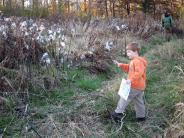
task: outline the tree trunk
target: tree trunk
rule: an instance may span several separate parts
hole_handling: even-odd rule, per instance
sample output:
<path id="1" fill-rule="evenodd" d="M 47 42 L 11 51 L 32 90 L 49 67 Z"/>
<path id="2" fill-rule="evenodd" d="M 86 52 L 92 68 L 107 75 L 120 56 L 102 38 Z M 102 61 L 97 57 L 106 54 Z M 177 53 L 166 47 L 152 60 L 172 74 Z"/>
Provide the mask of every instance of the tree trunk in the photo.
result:
<path id="1" fill-rule="evenodd" d="M 77 6 L 76 4 L 77 12 L 78 14 L 80 10 L 80 7 L 79 0 L 77 0 L 76 2 Z"/>
<path id="2" fill-rule="evenodd" d="M 24 1 L 25 0 L 22 0 L 22 8 L 24 11 L 24 3 L 25 5 Z"/>
<path id="3" fill-rule="evenodd" d="M 59 0 L 58 3 L 58 10 L 60 14 L 62 10 L 62 0 Z"/>
<path id="4" fill-rule="evenodd" d="M 107 0 L 105 0 L 105 14 L 107 18 L 108 16 L 108 7 Z"/>
<path id="5" fill-rule="evenodd" d="M 153 2 L 154 5 L 153 6 L 154 18 L 155 20 L 156 16 L 156 5 L 155 0 Z"/>
<path id="6" fill-rule="evenodd" d="M 91 16 L 91 3 L 92 5 L 91 1 L 92 0 L 88 0 L 88 16 Z"/>
<path id="7" fill-rule="evenodd" d="M 84 0 L 84 12 L 87 13 L 87 2 L 88 1 Z"/>
<path id="8" fill-rule="evenodd" d="M 12 0 L 8 0 L 8 8 L 11 12 L 12 8 Z"/>
<path id="9" fill-rule="evenodd" d="M 127 0 L 126 3 L 126 5 L 127 15 L 130 15 L 130 0 Z"/>
<path id="10" fill-rule="evenodd" d="M 68 13 L 70 13 L 70 0 L 67 1 Z"/>
<path id="11" fill-rule="evenodd" d="M 37 9 L 38 7 L 38 0 L 33 0 L 33 3 L 32 7 L 33 9 Z"/>
<path id="12" fill-rule="evenodd" d="M 112 16 L 115 17 L 115 0 L 113 0 L 112 3 Z"/>
<path id="13" fill-rule="evenodd" d="M 32 12 L 33 16 L 39 16 L 37 15 L 38 13 L 38 0 L 33 0 L 32 3 L 33 1 L 32 6 Z"/>
<path id="14" fill-rule="evenodd" d="M 2 1 L 3 7 L 5 6 L 5 0 Z"/>

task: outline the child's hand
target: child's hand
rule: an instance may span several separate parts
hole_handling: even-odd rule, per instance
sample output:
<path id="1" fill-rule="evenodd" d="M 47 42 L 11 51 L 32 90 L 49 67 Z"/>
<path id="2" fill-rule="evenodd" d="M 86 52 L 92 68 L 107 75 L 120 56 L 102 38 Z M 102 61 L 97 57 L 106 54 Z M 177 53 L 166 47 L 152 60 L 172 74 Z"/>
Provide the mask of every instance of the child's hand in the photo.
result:
<path id="1" fill-rule="evenodd" d="M 120 63 L 118 61 L 114 60 L 112 60 L 114 64 L 118 65 Z"/>
<path id="2" fill-rule="evenodd" d="M 130 80 L 126 80 L 127 85 L 128 84 L 131 84 L 131 81 Z"/>

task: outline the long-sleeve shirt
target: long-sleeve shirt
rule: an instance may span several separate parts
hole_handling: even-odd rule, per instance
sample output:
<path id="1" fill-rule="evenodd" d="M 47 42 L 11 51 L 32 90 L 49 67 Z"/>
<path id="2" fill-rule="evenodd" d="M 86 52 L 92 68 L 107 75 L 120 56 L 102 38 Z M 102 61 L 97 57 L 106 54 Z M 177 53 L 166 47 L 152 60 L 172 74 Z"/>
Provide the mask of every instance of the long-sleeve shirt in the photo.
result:
<path id="1" fill-rule="evenodd" d="M 146 86 L 146 69 L 147 61 L 142 57 L 137 57 L 133 59 L 132 59 L 129 64 L 120 64 L 120 68 L 125 72 L 128 73 L 127 80 L 128 78 L 131 82 L 131 87 L 135 89 L 142 90 L 144 90 Z"/>

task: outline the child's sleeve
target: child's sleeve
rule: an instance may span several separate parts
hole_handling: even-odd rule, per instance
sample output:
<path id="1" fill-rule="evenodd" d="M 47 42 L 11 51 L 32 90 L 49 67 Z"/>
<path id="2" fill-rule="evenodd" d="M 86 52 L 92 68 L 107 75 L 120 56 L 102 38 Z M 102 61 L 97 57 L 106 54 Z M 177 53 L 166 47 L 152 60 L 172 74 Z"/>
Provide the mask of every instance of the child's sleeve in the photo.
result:
<path id="1" fill-rule="evenodd" d="M 128 73 L 129 69 L 129 64 L 122 64 L 122 62 L 119 66 L 124 72 Z"/>
<path id="2" fill-rule="evenodd" d="M 132 63 L 134 64 L 134 71 L 135 72 L 131 73 L 129 80 L 130 78 L 131 82 L 133 81 L 141 78 L 145 71 L 145 67 L 144 64 L 139 61 L 137 62 Z"/>

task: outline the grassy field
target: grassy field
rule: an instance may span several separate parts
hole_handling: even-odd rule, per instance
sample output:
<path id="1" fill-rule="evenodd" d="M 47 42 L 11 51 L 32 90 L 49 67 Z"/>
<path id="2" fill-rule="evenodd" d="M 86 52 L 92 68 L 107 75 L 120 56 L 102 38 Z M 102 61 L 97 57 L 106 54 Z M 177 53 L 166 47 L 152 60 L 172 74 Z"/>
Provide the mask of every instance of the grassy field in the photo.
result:
<path id="1" fill-rule="evenodd" d="M 142 50 L 142 54 L 148 59 L 147 80 L 147 87 L 145 91 L 145 100 L 147 115 L 147 120 L 142 123 L 134 122 L 135 114 L 132 106 L 129 106 L 125 114 L 125 118 L 121 124 L 106 118 L 107 110 L 112 112 L 115 108 L 119 98 L 117 93 L 121 79 L 121 78 L 126 76 L 115 65 L 111 65 L 111 71 L 103 74 L 92 74 L 84 68 L 76 68 L 69 70 L 64 74 L 66 79 L 59 81 L 59 88 L 51 90 L 47 92 L 40 88 L 29 88 L 33 91 L 27 95 L 29 95 L 28 114 L 24 115 L 23 116 L 21 110 L 15 110 L 13 101 L 7 106 L 8 114 L 3 114 L 0 118 L 0 128 L 4 137 L 83 137 L 87 137 L 91 138 L 96 137 L 114 137 L 129 138 L 133 137 L 150 138 L 165 136 L 165 129 L 170 127 L 172 123 L 172 119 L 175 111 L 175 104 L 183 101 L 184 96 L 183 91 L 184 74 L 182 69 L 184 66 L 183 60 L 184 48 L 184 42 L 178 39 L 174 39 L 169 42 L 165 41 L 162 36 L 155 36 L 146 42 L 141 42 Z M 129 61 L 117 53 L 117 59 L 128 62 Z"/>

